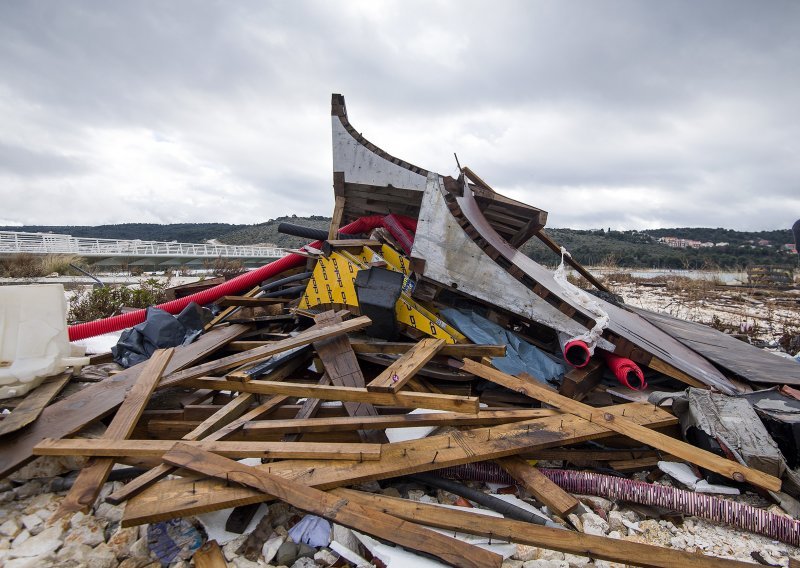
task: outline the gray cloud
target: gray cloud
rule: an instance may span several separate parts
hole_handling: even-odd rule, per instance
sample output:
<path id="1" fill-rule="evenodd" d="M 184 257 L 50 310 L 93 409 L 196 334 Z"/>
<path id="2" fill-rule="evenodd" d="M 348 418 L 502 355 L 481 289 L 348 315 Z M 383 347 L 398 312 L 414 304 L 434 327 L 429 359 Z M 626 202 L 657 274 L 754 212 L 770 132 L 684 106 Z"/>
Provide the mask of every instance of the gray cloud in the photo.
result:
<path id="1" fill-rule="evenodd" d="M 418 165 L 445 173 L 454 173 L 453 151 L 499 190 L 549 211 L 553 226 L 638 228 L 661 226 L 721 226 L 744 229 L 787 227 L 800 215 L 800 121 L 796 107 L 800 96 L 800 5 L 790 1 L 553 2 L 355 1 L 334 4 L 320 1 L 279 2 L 151 1 L 117 3 L 52 1 L 0 3 L 0 193 L 5 221 L 24 223 L 190 222 L 195 221 L 257 222 L 285 214 L 330 214 L 332 203 L 328 104 L 331 91 L 345 93 L 353 124 L 379 146 Z"/>

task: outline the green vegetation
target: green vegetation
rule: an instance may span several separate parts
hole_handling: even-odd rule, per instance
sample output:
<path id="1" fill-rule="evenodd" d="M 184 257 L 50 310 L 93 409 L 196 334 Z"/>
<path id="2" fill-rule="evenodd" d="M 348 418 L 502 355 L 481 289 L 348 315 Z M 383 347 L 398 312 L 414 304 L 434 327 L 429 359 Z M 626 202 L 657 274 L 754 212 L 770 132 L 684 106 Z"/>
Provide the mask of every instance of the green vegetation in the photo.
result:
<path id="1" fill-rule="evenodd" d="M 115 315 L 124 307 L 133 308 L 144 308 L 162 303 L 166 300 L 166 291 L 170 286 L 170 279 L 162 280 L 155 278 L 141 279 L 135 286 L 110 286 L 90 288 L 78 292 L 70 298 L 68 320 L 74 322 L 90 321 Z"/>
<path id="2" fill-rule="evenodd" d="M 780 250 L 783 244 L 794 242 L 790 230 L 744 232 L 718 228 L 681 228 L 638 231 L 551 229 L 547 232 L 560 244 L 566 247 L 580 263 L 591 266 L 606 264 L 628 268 L 694 269 L 711 268 L 737 269 L 753 265 L 797 265 L 798 255 Z M 223 243 L 241 245 L 250 244 L 273 245 L 284 248 L 296 248 L 306 243 L 306 239 L 281 234 L 276 230 L 281 221 L 327 230 L 331 218 L 320 216 L 303 217 L 286 216 L 253 225 L 236 225 L 212 223 L 156 225 L 152 224 L 126 224 L 91 227 L 66 226 L 52 227 L 37 226 L 19 227 L 0 227 L 0 230 L 31 231 L 49 231 L 76 236 L 190 242 L 203 242 L 210 239 L 216 239 Z M 554 266 L 560 259 L 535 238 L 522 247 L 522 251 L 541 263 Z M 728 245 L 694 249 L 677 249 L 658 242 L 658 238 L 666 236 Z M 770 245 L 761 245 L 758 241 L 769 241 Z"/>

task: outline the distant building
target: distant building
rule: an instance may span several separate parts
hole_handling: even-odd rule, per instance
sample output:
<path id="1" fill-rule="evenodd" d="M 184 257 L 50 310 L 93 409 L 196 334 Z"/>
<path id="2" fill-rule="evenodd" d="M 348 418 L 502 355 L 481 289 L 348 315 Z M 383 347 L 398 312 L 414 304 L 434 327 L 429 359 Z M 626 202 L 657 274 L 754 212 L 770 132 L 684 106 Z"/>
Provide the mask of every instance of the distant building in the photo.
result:
<path id="1" fill-rule="evenodd" d="M 787 243 L 782 246 L 782 250 L 784 250 L 793 253 L 797 253 L 797 249 L 795 244 L 793 243 Z"/>
<path id="2" fill-rule="evenodd" d="M 657 240 L 662 243 L 672 248 L 701 248 L 702 246 L 706 246 L 706 244 L 702 243 L 699 241 L 688 239 L 682 239 L 674 237 L 669 236 L 667 237 L 662 237 Z M 713 246 L 713 243 L 707 243 L 708 246 Z"/>
<path id="3" fill-rule="evenodd" d="M 729 243 L 727 242 L 718 242 L 720 243 L 715 243 L 715 246 L 718 247 L 729 246 Z"/>
<path id="4" fill-rule="evenodd" d="M 758 240 L 757 243 L 760 246 L 771 246 L 771 242 L 769 240 L 761 239 L 762 240 Z"/>

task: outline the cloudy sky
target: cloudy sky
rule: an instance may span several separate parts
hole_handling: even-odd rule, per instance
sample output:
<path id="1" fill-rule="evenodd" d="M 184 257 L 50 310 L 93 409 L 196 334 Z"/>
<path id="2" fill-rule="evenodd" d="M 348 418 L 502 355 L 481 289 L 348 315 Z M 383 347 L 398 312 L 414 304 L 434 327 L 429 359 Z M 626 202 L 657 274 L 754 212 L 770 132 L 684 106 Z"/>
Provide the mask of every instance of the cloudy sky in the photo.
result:
<path id="1" fill-rule="evenodd" d="M 469 1 L 152 1 L 4 0 L 0 12 L 0 224 L 93 224 L 131 222 L 206 222 L 257 223 L 285 214 L 330 214 L 332 207 L 329 104 L 331 92 L 345 94 L 351 121 L 367 138 L 398 157 L 443 174 L 456 173 L 454 154 L 499 191 L 549 211 L 551 227 L 622 229 L 691 226 L 755 229 L 788 228 L 800 215 L 800 3 L 792 1 Z"/>

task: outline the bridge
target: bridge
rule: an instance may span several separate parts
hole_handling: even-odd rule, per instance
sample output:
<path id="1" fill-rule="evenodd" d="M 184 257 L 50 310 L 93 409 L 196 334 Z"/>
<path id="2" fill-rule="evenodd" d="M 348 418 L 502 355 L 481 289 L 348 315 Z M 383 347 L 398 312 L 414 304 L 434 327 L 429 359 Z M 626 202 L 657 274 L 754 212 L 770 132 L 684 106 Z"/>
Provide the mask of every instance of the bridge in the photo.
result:
<path id="1" fill-rule="evenodd" d="M 93 264 L 112 266 L 135 266 L 161 268 L 180 266 L 203 268 L 218 259 L 240 261 L 247 265 L 260 265 L 284 256 L 289 253 L 282 248 L 216 244 L 205 244 L 93 238 L 84 238 L 61 234 L 0 231 L 0 259 L 22 254 L 45 255 L 73 255 L 78 256 Z"/>

